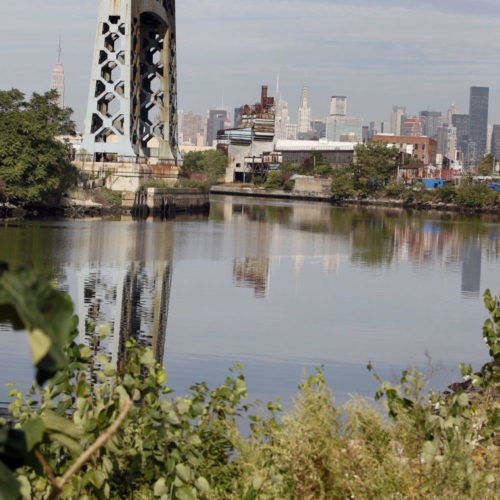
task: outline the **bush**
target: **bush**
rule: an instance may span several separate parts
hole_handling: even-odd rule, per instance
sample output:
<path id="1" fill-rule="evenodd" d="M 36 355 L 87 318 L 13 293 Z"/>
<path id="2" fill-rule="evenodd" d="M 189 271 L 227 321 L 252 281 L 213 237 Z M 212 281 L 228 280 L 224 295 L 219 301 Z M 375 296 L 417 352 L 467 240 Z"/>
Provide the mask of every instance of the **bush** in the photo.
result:
<path id="1" fill-rule="evenodd" d="M 281 172 L 276 171 L 272 171 L 268 173 L 267 179 L 264 185 L 266 189 L 281 189 L 283 185 L 283 181 Z"/>
<path id="2" fill-rule="evenodd" d="M 316 166 L 313 170 L 314 175 L 326 178 L 327 177 L 331 176 L 333 171 L 332 167 L 328 164 L 323 164 Z"/>
<path id="3" fill-rule="evenodd" d="M 414 368 L 403 372 L 398 385 L 383 382 L 373 373 L 379 385 L 375 399 L 385 401 L 389 419 L 359 397 L 339 409 L 321 371 L 304 378 L 292 411 L 279 420 L 280 401 L 267 404 L 267 412 L 250 413 L 250 406 L 243 404 L 247 385 L 238 365 L 220 386 L 211 390 L 203 383 L 192 385 L 188 396 L 173 398 L 166 384 L 166 376 L 151 350 L 126 341 L 124 359 L 115 367 L 99 347 L 109 330 L 95 317 L 88 319 L 89 345 L 76 345 L 76 323 L 70 299 L 30 273 L 11 273 L 3 264 L 0 268 L 0 319 L 13 321 L 16 327 L 28 329 L 40 385 L 49 380 L 46 386 L 32 390 L 27 400 L 15 390 L 10 410 L 15 429 L 0 421 L 0 497 L 5 498 L 48 498 L 206 498 L 219 499 L 294 498 L 468 498 L 497 499 L 500 495 L 498 440 L 500 429 L 500 298 L 486 291 L 483 299 L 490 316 L 483 325 L 483 336 L 492 359 L 475 375 L 470 366 L 462 366 L 465 384 L 458 384 L 452 394 L 425 393 L 425 380 Z M 244 438 L 239 430 L 238 417 L 250 422 L 250 434 Z"/>
<path id="4" fill-rule="evenodd" d="M 487 184 L 474 182 L 465 180 L 456 190 L 456 200 L 459 205 L 468 208 L 482 208 L 493 207 L 498 201 L 498 197 L 497 192 L 491 189 Z"/>

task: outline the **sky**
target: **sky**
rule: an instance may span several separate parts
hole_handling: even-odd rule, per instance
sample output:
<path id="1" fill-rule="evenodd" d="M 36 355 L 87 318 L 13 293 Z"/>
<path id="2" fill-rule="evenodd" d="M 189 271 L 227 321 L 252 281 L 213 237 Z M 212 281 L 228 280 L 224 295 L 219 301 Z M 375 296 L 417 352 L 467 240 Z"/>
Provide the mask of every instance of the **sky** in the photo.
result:
<path id="1" fill-rule="evenodd" d="M 348 95 L 348 115 L 363 118 L 365 123 L 389 119 L 392 105 L 405 105 L 409 114 L 418 114 L 422 110 L 446 111 L 453 102 L 461 112 L 468 113 L 469 86 L 486 86 L 490 88 L 489 123 L 500 123 L 500 2 L 495 0 L 348 0 L 181 0 L 177 2 L 177 52 L 179 109 L 204 114 L 207 110 L 223 106 L 232 111 L 234 107 L 259 101 L 261 84 L 269 85 L 269 95 L 274 95 L 278 73 L 281 94 L 288 103 L 292 118 L 296 119 L 300 96 L 304 82 L 308 84 L 313 117 L 328 115 L 330 95 Z M 82 128 L 87 100 L 99 0 L 0 0 L 0 89 L 19 88 L 28 94 L 45 91 L 50 85 L 50 76 L 56 60 L 58 41 L 61 36 L 66 80 L 66 104 L 74 109 L 77 125 Z"/>

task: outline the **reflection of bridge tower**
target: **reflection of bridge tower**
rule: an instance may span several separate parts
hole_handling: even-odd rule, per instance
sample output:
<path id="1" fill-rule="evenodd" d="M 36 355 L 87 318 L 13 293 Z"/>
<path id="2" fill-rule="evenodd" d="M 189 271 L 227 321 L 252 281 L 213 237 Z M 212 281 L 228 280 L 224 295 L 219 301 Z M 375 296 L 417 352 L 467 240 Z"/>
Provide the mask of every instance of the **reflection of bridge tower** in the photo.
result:
<path id="1" fill-rule="evenodd" d="M 84 330 L 85 320 L 90 319 L 96 310 L 98 314 L 97 322 L 109 324 L 111 334 L 101 345 L 101 349 L 107 353 L 115 365 L 123 355 L 127 340 L 134 338 L 139 345 L 151 347 L 157 360 L 161 363 L 163 359 L 170 296 L 174 239 L 173 225 L 167 223 L 159 225 L 152 223 L 131 223 L 127 231 L 122 228 L 125 222 L 107 223 L 97 221 L 89 225 L 89 231 L 82 231 L 75 241 L 70 261 L 78 263 L 74 270 L 74 278 L 69 278 L 69 292 L 80 308 L 78 314 L 80 318 L 80 341 L 85 341 L 86 334 Z"/>
<path id="2" fill-rule="evenodd" d="M 159 161 L 173 162 L 178 158 L 177 133 L 175 0 L 100 0 L 100 5 L 90 88 L 82 149 L 97 160 L 116 160 L 127 161 L 154 156 L 150 148 L 157 147 Z"/>

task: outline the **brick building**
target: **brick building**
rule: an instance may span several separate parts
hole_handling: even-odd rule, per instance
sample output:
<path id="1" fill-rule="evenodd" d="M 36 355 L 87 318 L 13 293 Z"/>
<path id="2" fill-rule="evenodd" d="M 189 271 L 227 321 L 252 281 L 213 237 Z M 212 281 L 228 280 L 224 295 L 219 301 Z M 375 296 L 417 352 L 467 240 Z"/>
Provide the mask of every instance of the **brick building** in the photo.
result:
<path id="1" fill-rule="evenodd" d="M 408 158 L 416 159 L 424 165 L 436 165 L 437 142 L 435 140 L 425 136 L 417 137 L 405 136 L 383 135 L 380 134 L 373 136 L 372 140 L 382 142 L 392 147 L 396 147 L 402 154 Z"/>

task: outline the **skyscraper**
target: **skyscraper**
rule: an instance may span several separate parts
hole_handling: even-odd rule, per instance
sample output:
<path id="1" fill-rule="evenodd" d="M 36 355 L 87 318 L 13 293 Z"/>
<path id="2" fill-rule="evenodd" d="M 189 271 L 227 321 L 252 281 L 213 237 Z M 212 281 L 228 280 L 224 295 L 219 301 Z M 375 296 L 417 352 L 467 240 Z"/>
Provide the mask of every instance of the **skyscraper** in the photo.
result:
<path id="1" fill-rule="evenodd" d="M 56 63 L 53 69 L 51 77 L 51 89 L 57 90 L 59 97 L 57 103 L 60 108 L 64 108 L 64 93 L 65 89 L 64 82 L 64 70 L 62 64 L 62 55 L 61 42 L 59 39 L 59 43 Z"/>
<path id="2" fill-rule="evenodd" d="M 227 110 L 223 109 L 217 109 L 213 110 L 210 110 L 207 121 L 207 128 L 206 126 L 207 133 L 206 144 L 209 146 L 213 146 L 217 138 L 217 132 L 224 129 L 225 121 L 227 117 Z"/>
<path id="3" fill-rule="evenodd" d="M 470 159 L 470 164 L 475 165 L 482 160 L 486 152 L 487 136 L 488 113 L 489 87 L 472 87 L 470 88 L 470 95 L 469 114 L 470 118 L 469 131 L 469 137 L 473 147 L 468 149 L 473 152 Z"/>
<path id="4" fill-rule="evenodd" d="M 460 158 L 464 163 L 468 163 L 467 158 L 469 138 L 469 128 L 470 118 L 468 114 L 452 114 L 452 126 L 456 128 L 456 148 L 461 154 Z"/>
<path id="5" fill-rule="evenodd" d="M 391 114 L 391 131 L 393 134 L 398 136 L 401 135 L 401 124 L 403 116 L 406 114 L 406 108 L 403 106 L 393 106 Z"/>
<path id="6" fill-rule="evenodd" d="M 330 115 L 345 116 L 347 115 L 347 96 L 332 96 L 330 100 Z"/>
<path id="7" fill-rule="evenodd" d="M 491 155 L 497 160 L 495 161 L 500 161 L 500 125 L 497 124 L 493 125 L 493 126 L 491 142 Z"/>
<path id="8" fill-rule="evenodd" d="M 301 96 L 300 103 L 298 111 L 298 133 L 307 133 L 311 131 L 311 111 L 309 97 L 309 93 L 307 84 L 304 84 Z"/>
<path id="9" fill-rule="evenodd" d="M 422 135 L 437 139 L 438 130 L 442 125 L 442 113 L 437 111 L 420 111 L 420 121 L 422 125 Z"/>

